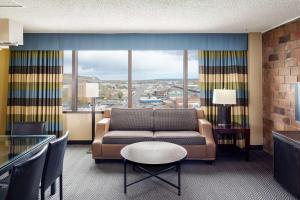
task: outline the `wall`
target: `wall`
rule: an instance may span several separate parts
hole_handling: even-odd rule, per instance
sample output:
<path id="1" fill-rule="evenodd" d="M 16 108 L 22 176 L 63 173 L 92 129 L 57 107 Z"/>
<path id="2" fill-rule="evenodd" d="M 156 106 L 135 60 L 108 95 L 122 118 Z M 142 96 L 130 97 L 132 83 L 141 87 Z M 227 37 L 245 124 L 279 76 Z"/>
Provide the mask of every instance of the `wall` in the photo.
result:
<path id="1" fill-rule="evenodd" d="M 7 100 L 7 96 L 8 82 L 8 78 L 9 60 L 9 50 L 0 50 L 0 134 L 4 134 L 5 133 L 6 125 L 6 118 Z"/>
<path id="2" fill-rule="evenodd" d="M 68 130 L 69 130 L 69 135 L 68 139 L 74 141 L 80 141 L 91 140 L 92 124 L 92 114 L 90 113 L 64 113 L 63 116 L 64 132 Z M 97 122 L 102 118 L 102 114 L 96 114 L 96 122 Z"/>
<path id="3" fill-rule="evenodd" d="M 296 20 L 269 31 L 263 34 L 263 125 L 264 149 L 269 152 L 272 152 L 272 130 L 300 130 L 300 125 L 295 120 L 295 105 L 294 86 L 297 81 L 300 81 L 300 19 Z"/>
<path id="4" fill-rule="evenodd" d="M 249 96 L 248 101 L 249 99 L 249 121 L 251 133 L 250 136 L 250 141 L 251 145 L 263 145 L 263 136 L 262 113 L 262 57 L 262 33 L 249 33 L 248 38 L 248 86 Z"/>

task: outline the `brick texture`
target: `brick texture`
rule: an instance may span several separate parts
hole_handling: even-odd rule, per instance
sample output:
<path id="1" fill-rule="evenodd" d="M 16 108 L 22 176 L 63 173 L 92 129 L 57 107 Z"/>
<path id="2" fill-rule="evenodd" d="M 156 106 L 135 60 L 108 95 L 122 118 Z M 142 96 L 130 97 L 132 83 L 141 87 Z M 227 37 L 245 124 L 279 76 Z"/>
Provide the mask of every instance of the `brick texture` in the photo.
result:
<path id="1" fill-rule="evenodd" d="M 262 43 L 263 51 L 263 126 L 264 148 L 267 152 L 272 152 L 273 141 L 272 140 L 272 130 L 300 130 L 300 122 L 295 122 L 295 100 L 294 87 L 296 82 L 300 82 L 300 19 L 296 20 L 269 31 L 263 34 L 263 45 Z"/>

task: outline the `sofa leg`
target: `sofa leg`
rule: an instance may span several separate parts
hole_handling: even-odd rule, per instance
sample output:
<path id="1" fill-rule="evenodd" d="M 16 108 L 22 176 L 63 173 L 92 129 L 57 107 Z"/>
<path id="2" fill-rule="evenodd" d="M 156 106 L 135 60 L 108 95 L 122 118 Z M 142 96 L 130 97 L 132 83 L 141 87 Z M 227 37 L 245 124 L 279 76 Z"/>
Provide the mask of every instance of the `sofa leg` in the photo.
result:
<path id="1" fill-rule="evenodd" d="M 100 164 L 102 160 L 100 159 L 95 159 L 95 164 Z"/>

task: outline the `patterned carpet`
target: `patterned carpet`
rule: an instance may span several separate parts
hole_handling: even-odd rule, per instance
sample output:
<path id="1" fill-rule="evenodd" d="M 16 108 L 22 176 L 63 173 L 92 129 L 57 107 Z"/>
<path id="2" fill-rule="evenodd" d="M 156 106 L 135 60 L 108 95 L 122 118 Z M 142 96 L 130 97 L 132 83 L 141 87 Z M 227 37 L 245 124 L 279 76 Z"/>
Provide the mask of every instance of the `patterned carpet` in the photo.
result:
<path id="1" fill-rule="evenodd" d="M 153 178 L 129 187 L 127 195 L 123 194 L 123 166 L 121 162 L 115 161 L 107 161 L 96 165 L 92 159 L 91 154 L 87 154 L 88 146 L 70 145 L 67 149 L 64 170 L 64 199 L 69 200 L 148 200 L 175 200 L 179 199 L 188 200 L 206 200 L 210 199 L 215 200 L 248 200 L 259 199 L 263 200 L 272 199 L 280 200 L 287 199 L 296 199 L 288 193 L 273 179 L 272 170 L 272 157 L 261 151 L 251 151 L 251 162 L 247 162 L 238 156 L 224 157 L 218 160 L 212 165 L 202 162 L 194 162 L 188 161 L 182 165 L 182 195 L 178 197 L 175 189 Z M 130 181 L 143 176 L 142 172 L 133 172 L 130 167 L 128 177 Z M 176 171 L 165 173 L 163 176 L 176 184 Z M 53 200 L 59 199 L 58 193 L 50 198 L 49 197 L 49 191 L 46 192 L 47 198 Z"/>

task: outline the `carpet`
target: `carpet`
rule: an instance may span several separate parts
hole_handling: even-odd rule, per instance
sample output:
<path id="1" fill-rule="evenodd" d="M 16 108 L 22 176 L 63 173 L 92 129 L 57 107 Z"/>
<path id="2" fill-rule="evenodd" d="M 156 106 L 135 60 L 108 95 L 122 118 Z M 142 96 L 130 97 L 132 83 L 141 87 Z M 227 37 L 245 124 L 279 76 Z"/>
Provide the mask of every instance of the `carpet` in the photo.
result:
<path id="1" fill-rule="evenodd" d="M 181 178 L 182 190 L 182 195 L 178 197 L 176 189 L 154 178 L 149 179 L 145 181 L 129 187 L 126 196 L 123 192 L 123 166 L 121 161 L 105 161 L 96 165 L 90 154 L 86 153 L 90 146 L 83 145 L 69 145 L 66 152 L 64 167 L 64 199 L 69 200 L 174 200 L 180 199 L 185 200 L 233 200 L 266 200 L 270 199 L 274 200 L 295 199 L 292 195 L 287 192 L 273 179 L 272 168 L 272 157 L 263 151 L 251 151 L 251 162 L 244 161 L 239 155 L 221 157 L 211 165 L 200 161 L 187 161 L 182 164 L 182 174 Z M 131 167 L 128 167 L 128 181 L 132 181 L 140 178 L 146 175 L 138 171 L 133 171 Z M 176 171 L 171 171 L 161 176 L 177 184 Z M 47 199 L 55 200 L 59 198 L 58 191 L 54 196 L 49 197 L 50 191 L 48 190 L 46 194 Z"/>

